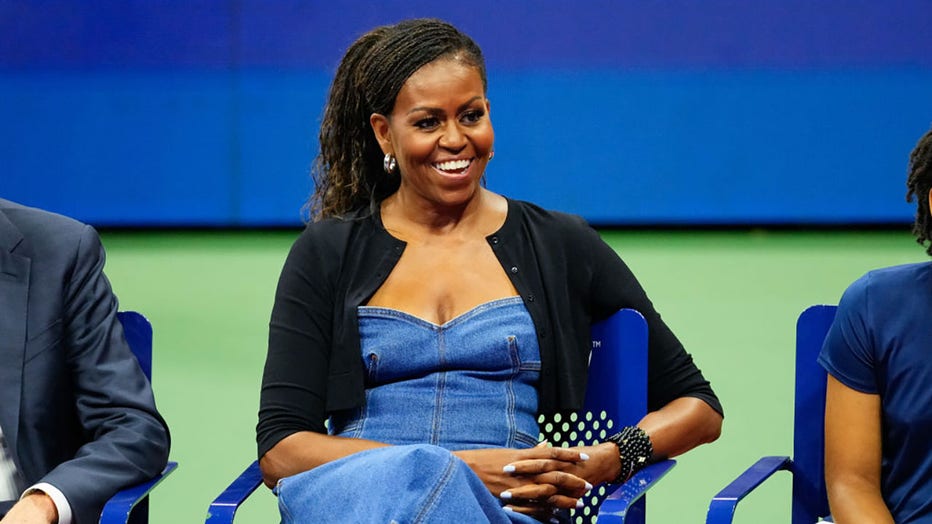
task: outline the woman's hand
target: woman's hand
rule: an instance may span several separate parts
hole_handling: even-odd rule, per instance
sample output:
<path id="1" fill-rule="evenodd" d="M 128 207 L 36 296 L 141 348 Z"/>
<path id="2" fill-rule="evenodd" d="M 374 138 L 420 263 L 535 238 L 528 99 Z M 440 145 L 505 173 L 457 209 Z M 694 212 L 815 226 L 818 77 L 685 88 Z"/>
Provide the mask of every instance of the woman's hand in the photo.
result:
<path id="1" fill-rule="evenodd" d="M 579 470 L 579 465 L 588 461 L 590 456 L 576 448 L 549 447 L 545 442 L 535 447 L 522 450 L 503 448 L 458 451 L 454 453 L 472 469 L 493 494 L 508 502 L 507 508 L 545 520 L 558 508 L 575 508 L 581 496 L 593 486 L 571 471 Z"/>

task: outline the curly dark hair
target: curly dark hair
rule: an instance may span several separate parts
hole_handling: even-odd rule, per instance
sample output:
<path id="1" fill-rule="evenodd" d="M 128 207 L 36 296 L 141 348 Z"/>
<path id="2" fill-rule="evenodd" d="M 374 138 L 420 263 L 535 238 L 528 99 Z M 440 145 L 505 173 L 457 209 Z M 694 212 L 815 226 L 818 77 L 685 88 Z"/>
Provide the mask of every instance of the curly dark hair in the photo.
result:
<path id="1" fill-rule="evenodd" d="M 400 183 L 398 175 L 389 175 L 382 169 L 383 155 L 370 124 L 371 113 L 389 115 L 393 110 L 397 96 L 406 80 L 420 68 L 440 58 L 453 58 L 478 69 L 485 91 L 487 83 L 484 59 L 480 49 L 473 40 L 448 23 L 435 19 L 413 19 L 373 29 L 356 40 L 349 48 L 338 66 L 324 111 L 319 135 L 320 151 L 312 169 L 315 188 L 307 206 L 312 221 L 341 215 L 379 201 L 396 191 Z"/>
<path id="2" fill-rule="evenodd" d="M 921 137 L 912 151 L 909 159 L 906 200 L 911 203 L 914 197 L 917 202 L 917 208 L 915 220 L 912 231 L 916 238 L 917 243 L 924 245 L 932 239 L 932 214 L 930 214 L 929 199 L 930 190 L 932 190 L 932 128 Z M 925 250 L 932 257 L 932 243 Z"/>

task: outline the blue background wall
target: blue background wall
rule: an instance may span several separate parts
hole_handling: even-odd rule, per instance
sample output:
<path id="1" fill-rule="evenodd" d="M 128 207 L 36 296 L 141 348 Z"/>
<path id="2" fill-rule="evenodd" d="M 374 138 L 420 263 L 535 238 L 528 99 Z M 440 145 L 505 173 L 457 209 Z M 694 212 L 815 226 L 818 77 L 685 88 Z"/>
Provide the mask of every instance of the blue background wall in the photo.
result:
<path id="1" fill-rule="evenodd" d="M 316 129 L 333 70 L 346 47 L 367 28 L 413 16 L 436 16 L 449 20 L 474 37 L 487 55 L 497 156 L 487 171 L 490 189 L 584 216 L 596 224 L 669 224 L 877 223 L 909 221 L 913 212 L 903 199 L 907 154 L 932 121 L 932 1 L 604 1 L 596 2 L 476 0 L 443 6 L 433 1 L 348 2 L 220 0 L 5 0 L 0 3 L 0 196 L 65 213 L 99 225 L 183 225 L 250 226 L 300 224 L 300 208 L 311 189 L 307 170 L 316 152 Z"/>

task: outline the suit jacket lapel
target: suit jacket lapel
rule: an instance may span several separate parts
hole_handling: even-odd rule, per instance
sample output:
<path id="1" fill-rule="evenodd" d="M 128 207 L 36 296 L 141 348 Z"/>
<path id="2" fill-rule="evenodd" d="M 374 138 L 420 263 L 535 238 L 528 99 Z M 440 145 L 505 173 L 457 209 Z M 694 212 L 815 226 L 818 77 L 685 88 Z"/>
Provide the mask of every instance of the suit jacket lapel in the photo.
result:
<path id="1" fill-rule="evenodd" d="M 14 252 L 23 240 L 21 233 L 9 220 L 0 207 L 0 400 L 0 426 L 11 450 L 17 449 L 17 442 L 21 402 L 23 363 L 25 353 L 28 292 L 31 259 Z"/>

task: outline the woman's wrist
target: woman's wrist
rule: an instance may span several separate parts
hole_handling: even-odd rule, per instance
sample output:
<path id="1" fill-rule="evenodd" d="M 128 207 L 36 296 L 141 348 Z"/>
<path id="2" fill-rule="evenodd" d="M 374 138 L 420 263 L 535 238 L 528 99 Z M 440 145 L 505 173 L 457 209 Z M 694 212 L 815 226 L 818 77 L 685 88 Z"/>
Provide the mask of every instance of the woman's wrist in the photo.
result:
<path id="1" fill-rule="evenodd" d="M 592 484 L 610 483 L 614 481 L 620 474 L 622 466 L 617 446 L 611 442 L 603 442 L 593 446 L 597 454 L 601 458 L 600 463 L 602 465 L 599 469 L 597 478 L 591 480 Z"/>
<path id="2" fill-rule="evenodd" d="M 615 445 L 618 453 L 620 465 L 620 472 L 611 482 L 616 484 L 624 482 L 639 470 L 648 465 L 653 453 L 653 447 L 649 436 L 644 430 L 636 426 L 626 426 L 618 433 L 608 437 L 607 441 Z"/>

